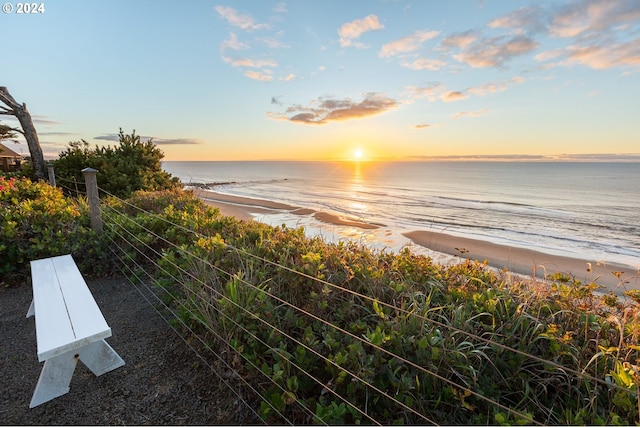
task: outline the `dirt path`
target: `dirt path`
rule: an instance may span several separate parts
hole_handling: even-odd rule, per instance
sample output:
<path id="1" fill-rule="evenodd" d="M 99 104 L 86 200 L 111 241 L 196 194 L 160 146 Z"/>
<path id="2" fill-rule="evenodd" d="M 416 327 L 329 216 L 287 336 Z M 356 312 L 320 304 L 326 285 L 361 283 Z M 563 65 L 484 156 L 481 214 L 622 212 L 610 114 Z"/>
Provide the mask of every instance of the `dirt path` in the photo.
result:
<path id="1" fill-rule="evenodd" d="M 37 361 L 34 318 L 25 318 L 31 299 L 31 287 L 0 288 L 0 421 L 6 425 L 111 425 L 115 424 L 142 425 L 260 424 L 253 414 L 182 340 L 133 286 L 125 279 L 88 280 L 89 286 L 114 335 L 106 340 L 125 361 L 127 365 L 99 377 L 94 376 L 82 363 L 78 363 L 70 387 L 69 393 L 30 410 L 29 403 L 43 364 Z"/>

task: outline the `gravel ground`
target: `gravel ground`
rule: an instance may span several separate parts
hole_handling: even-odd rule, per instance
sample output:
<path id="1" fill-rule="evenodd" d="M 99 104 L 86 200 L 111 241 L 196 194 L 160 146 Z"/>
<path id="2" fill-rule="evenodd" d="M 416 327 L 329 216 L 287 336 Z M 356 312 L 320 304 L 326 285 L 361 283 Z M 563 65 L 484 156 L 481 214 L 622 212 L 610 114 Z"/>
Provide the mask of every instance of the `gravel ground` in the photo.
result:
<path id="1" fill-rule="evenodd" d="M 88 280 L 89 287 L 114 335 L 106 340 L 124 360 L 126 365 L 96 378 L 81 362 L 76 366 L 69 393 L 29 410 L 29 404 L 43 364 L 37 361 L 34 317 L 25 318 L 32 297 L 30 285 L 0 289 L 0 423 L 7 425 L 110 425 L 118 424 L 151 425 L 258 424 L 262 423 L 171 328 L 139 292 L 125 279 Z"/>

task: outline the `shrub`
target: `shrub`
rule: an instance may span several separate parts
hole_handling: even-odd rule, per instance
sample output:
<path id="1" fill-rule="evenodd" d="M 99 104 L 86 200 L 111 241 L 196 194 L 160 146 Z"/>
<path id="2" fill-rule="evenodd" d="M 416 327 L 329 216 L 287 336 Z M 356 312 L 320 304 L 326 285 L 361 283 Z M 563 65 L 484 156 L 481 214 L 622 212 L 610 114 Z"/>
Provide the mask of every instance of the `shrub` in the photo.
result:
<path id="1" fill-rule="evenodd" d="M 59 159 L 54 162 L 56 176 L 67 183 L 72 182 L 84 182 L 81 170 L 88 167 L 98 170 L 97 180 L 99 188 L 118 197 L 126 198 L 137 190 L 160 190 L 181 188 L 180 180 L 172 176 L 161 168 L 161 161 L 164 156 L 163 152 L 157 148 L 150 138 L 146 143 L 141 141 L 139 136 L 133 131 L 131 135 L 126 135 L 120 128 L 118 145 L 112 146 L 89 148 L 89 144 L 83 140 L 69 143 L 69 147 L 59 155 Z"/>
<path id="2" fill-rule="evenodd" d="M 70 253 L 74 253 L 78 261 L 96 254 L 98 250 L 97 245 L 97 236 L 89 227 L 88 207 L 84 199 L 73 199 L 65 197 L 60 189 L 52 187 L 44 182 L 33 182 L 27 178 L 13 178 L 0 177 L 0 233 L 3 237 L 0 243 L 0 275 L 6 285 L 13 285 L 24 281 L 28 275 L 28 262 L 35 259 Z"/>
<path id="3" fill-rule="evenodd" d="M 305 237 L 304 231 L 226 218 L 183 192 L 139 193 L 130 199 L 154 211 L 150 213 L 130 209 L 120 202 L 111 201 L 114 220 L 136 237 L 131 257 L 152 256 L 148 267 L 167 291 L 181 318 L 202 334 L 217 354 L 228 356 L 228 365 L 262 391 L 261 413 L 267 422 L 280 423 L 282 413 L 292 423 L 370 423 L 363 410 L 378 423 L 501 424 L 613 424 L 638 422 L 639 309 L 636 303 L 623 304 L 593 295 L 597 286 L 557 275 L 549 284 L 514 280 L 474 260 L 447 268 L 406 250 L 398 253 L 371 250 L 354 243 L 327 244 L 318 238 Z M 124 234 L 111 236 L 117 244 L 129 247 Z M 373 384 L 378 392 L 362 382 Z"/>

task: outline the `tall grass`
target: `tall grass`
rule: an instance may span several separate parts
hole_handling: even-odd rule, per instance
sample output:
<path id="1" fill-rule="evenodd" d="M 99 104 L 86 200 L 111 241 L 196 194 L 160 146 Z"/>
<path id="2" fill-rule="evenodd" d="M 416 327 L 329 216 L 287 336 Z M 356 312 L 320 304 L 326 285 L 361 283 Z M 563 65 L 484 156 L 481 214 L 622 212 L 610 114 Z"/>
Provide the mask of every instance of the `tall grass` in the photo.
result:
<path id="1" fill-rule="evenodd" d="M 640 422 L 638 360 L 639 345 L 638 303 L 595 294 L 599 286 L 557 274 L 548 281 L 518 279 L 473 260 L 454 266 L 440 266 L 407 250 L 396 253 L 369 249 L 354 242 L 327 243 L 319 238 L 306 237 L 304 231 L 226 218 L 185 192 L 136 193 L 127 203 L 112 198 L 108 203 L 113 222 L 140 238 L 124 248 L 143 244 L 156 254 L 158 278 L 173 294 L 173 303 L 219 354 L 225 354 L 236 374 L 257 384 L 263 393 L 262 415 L 268 422 L 321 423 L 549 424 L 624 424 Z M 114 232 L 114 242 L 123 237 Z M 140 256 L 131 248 L 130 256 Z"/>

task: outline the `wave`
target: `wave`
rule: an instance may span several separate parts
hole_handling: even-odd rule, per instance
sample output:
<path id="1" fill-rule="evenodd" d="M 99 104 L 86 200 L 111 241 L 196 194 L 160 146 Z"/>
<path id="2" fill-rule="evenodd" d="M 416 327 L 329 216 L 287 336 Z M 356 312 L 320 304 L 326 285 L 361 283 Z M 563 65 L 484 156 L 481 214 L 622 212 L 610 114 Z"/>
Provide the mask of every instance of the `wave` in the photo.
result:
<path id="1" fill-rule="evenodd" d="M 371 164 L 356 176 L 342 163 L 339 168 L 329 163 L 263 162 L 172 164 L 172 168 L 181 171 L 182 175 L 218 190 L 242 196 L 267 199 L 298 206 L 350 215 L 408 230 L 423 228 L 445 229 L 460 234 L 469 234 L 483 239 L 526 247 L 571 252 L 618 254 L 624 257 L 640 256 L 640 225 L 636 221 L 640 203 L 639 187 L 640 169 L 636 167 L 613 168 L 590 165 L 520 164 L 437 164 Z M 594 168 L 603 173 L 594 175 Z"/>
<path id="2" fill-rule="evenodd" d="M 228 181 L 214 182 L 192 183 L 186 184 L 184 185 L 203 187 L 217 187 L 234 185 L 237 186 L 250 186 L 283 182 L 288 181 L 288 178 L 281 178 L 277 179 L 252 180 L 242 181 Z"/>

